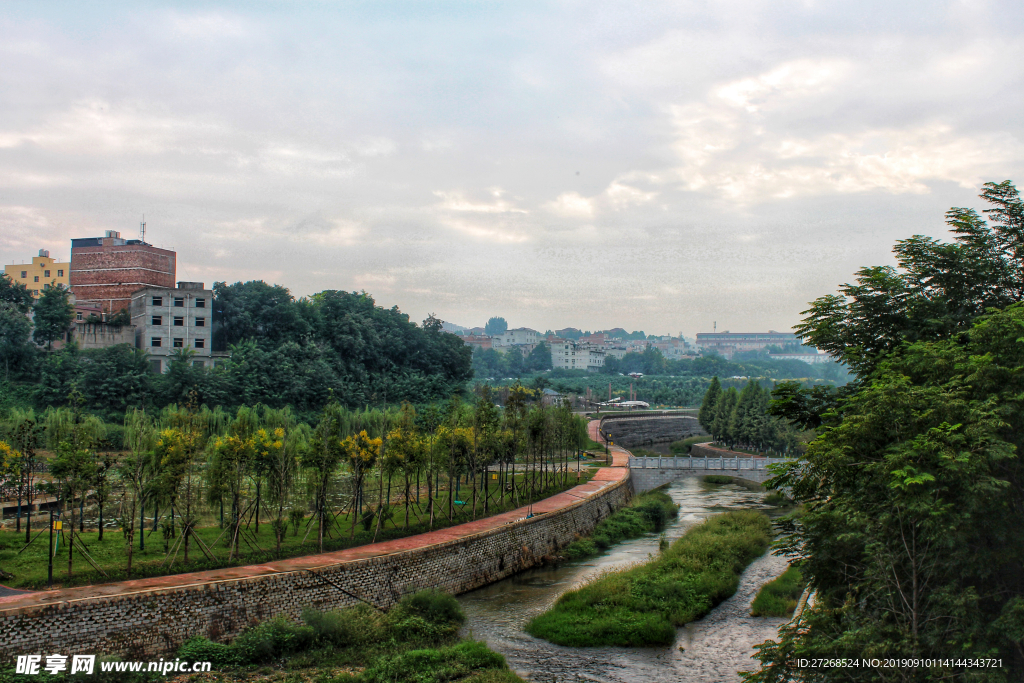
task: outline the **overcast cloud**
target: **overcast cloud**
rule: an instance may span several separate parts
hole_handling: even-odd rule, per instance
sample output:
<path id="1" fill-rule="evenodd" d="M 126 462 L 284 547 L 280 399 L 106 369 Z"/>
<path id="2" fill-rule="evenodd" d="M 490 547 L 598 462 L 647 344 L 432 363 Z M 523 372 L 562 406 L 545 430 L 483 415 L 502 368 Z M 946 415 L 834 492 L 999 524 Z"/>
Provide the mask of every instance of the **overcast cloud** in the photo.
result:
<path id="1" fill-rule="evenodd" d="M 812 299 L 831 292 L 860 266 L 891 263 L 891 243 L 914 233 L 944 236 L 943 213 L 950 206 L 977 206 L 981 182 L 1024 179 L 1024 5 L 1018 2 L 736 2 L 587 2 L 5 3 L 0 14 L 0 256 L 5 264 L 29 258 L 41 247 L 67 260 L 72 239 L 113 229 L 133 238 L 145 213 L 150 243 L 178 251 L 178 279 L 206 281 L 264 279 L 305 295 L 324 289 L 367 290 L 384 306 L 396 305 L 419 321 L 430 312 L 461 325 L 480 325 L 491 315 L 504 315 L 513 326 L 602 328 L 614 325 L 660 333 L 685 331 L 789 329 Z"/>

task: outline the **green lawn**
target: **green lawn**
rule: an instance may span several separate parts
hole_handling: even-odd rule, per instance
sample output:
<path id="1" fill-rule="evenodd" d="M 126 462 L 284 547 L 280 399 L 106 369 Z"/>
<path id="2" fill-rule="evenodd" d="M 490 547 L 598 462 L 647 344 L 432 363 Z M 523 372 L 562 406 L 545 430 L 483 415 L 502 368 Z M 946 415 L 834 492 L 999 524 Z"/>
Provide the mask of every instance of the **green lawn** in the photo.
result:
<path id="1" fill-rule="evenodd" d="M 165 537 L 162 530 L 153 532 L 151 520 L 146 531 L 144 552 L 139 550 L 136 537 L 132 572 L 130 578 L 125 571 L 126 553 L 124 535 L 118 529 L 107 529 L 101 542 L 96 531 L 87 531 L 79 536 L 87 552 L 106 575 L 93 568 L 76 548 L 73 554 L 73 570 L 69 581 L 67 572 L 68 556 L 66 543 L 61 541 L 54 562 L 54 584 L 65 587 L 242 565 L 317 553 L 317 523 L 306 517 L 298 529 L 290 525 L 281 548 L 277 550 L 273 529 L 268 519 L 263 519 L 257 531 L 253 523 L 242 535 L 239 555 L 229 560 L 231 532 L 214 525 L 198 528 L 196 533 L 212 552 L 213 558 L 207 558 L 194 542 L 190 543 L 188 564 L 184 558 L 184 549 L 180 544 L 177 553 L 169 552 L 177 539 Z M 389 518 L 376 530 L 376 518 L 371 519 L 368 530 L 357 520 L 354 538 L 350 538 L 353 515 L 340 513 L 325 529 L 324 552 L 368 544 L 375 540 L 382 541 L 430 531 L 425 495 L 421 496 L 421 506 L 410 505 L 409 528 L 405 529 L 405 510 L 393 494 Z M 44 532 L 25 548 L 24 532 L 0 531 L 0 569 L 14 576 L 3 584 L 13 588 L 45 588 L 47 583 L 47 557 L 48 535 L 45 524 L 37 527 Z M 454 519 L 447 518 L 448 491 L 441 491 L 435 502 L 434 530 L 472 520 L 471 493 L 464 485 L 458 497 L 466 504 L 456 505 Z M 498 514 L 532 502 L 526 497 L 497 506 L 498 482 L 487 479 L 492 498 L 487 515 Z M 578 484 L 574 473 L 570 473 L 568 486 L 551 486 L 532 497 L 533 503 Z M 484 517 L 482 492 L 478 490 L 476 518 Z M 594 474 L 584 469 L 578 482 L 588 481 Z M 516 474 L 517 488 L 522 488 L 523 474 Z"/>

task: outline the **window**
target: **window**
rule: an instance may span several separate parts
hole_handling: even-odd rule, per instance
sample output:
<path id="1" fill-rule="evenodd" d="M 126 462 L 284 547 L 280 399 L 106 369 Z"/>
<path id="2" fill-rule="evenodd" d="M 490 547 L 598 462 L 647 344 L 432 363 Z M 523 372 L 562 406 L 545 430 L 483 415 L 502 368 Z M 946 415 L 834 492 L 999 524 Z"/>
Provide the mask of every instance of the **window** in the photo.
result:
<path id="1" fill-rule="evenodd" d="M 160 359 L 155 359 L 150 361 L 151 370 L 155 374 L 161 374 L 162 370 L 162 363 Z"/>
<path id="2" fill-rule="evenodd" d="M 162 316 L 152 316 L 151 320 L 151 324 L 155 326 L 159 326 L 162 325 Z"/>
<path id="3" fill-rule="evenodd" d="M 173 305 L 176 307 L 184 307 L 184 298 L 182 297 L 174 297 L 173 301 Z"/>
<path id="4" fill-rule="evenodd" d="M 39 281 L 39 276 L 34 276 L 34 282 L 38 283 Z"/>
<path id="5" fill-rule="evenodd" d="M 192 363 L 193 367 L 197 367 L 201 368 L 205 366 L 205 362 L 201 360 L 197 360 Z"/>
<path id="6" fill-rule="evenodd" d="M 52 276 L 50 274 L 50 270 L 45 270 L 44 273 L 44 277 L 50 278 L 48 277 Z"/>
<path id="7" fill-rule="evenodd" d="M 37 290 L 33 290 L 33 294 L 37 296 L 39 295 L 39 290 L 35 289 Z"/>
<path id="8" fill-rule="evenodd" d="M 21 277 L 22 279 L 26 279 L 27 277 L 27 271 L 21 271 Z"/>
<path id="9" fill-rule="evenodd" d="M 184 317 L 182 316 L 175 316 L 173 319 L 173 325 L 176 326 L 184 326 Z"/>
<path id="10" fill-rule="evenodd" d="M 195 307 L 198 308 L 205 308 L 205 298 L 199 298 L 195 299 Z"/>
<path id="11" fill-rule="evenodd" d="M 50 284 L 46 283 L 48 284 L 44 284 L 44 291 L 49 290 L 50 288 Z"/>
<path id="12" fill-rule="evenodd" d="M 184 346 L 184 339 L 182 338 L 175 338 L 174 337 L 172 346 L 175 348 L 183 348 Z"/>
<path id="13" fill-rule="evenodd" d="M 60 269 L 57 271 L 58 277 L 62 277 L 64 276 L 64 272 L 63 269 Z"/>
<path id="14" fill-rule="evenodd" d="M 152 305 L 155 306 L 162 306 L 162 297 L 161 297 L 156 296 L 152 297 Z"/>
<path id="15" fill-rule="evenodd" d="M 194 348 L 199 349 L 205 349 L 205 339 L 201 338 L 196 338 L 194 341 Z"/>
<path id="16" fill-rule="evenodd" d="M 159 337 L 154 337 L 152 338 L 151 339 L 151 344 L 150 342 L 151 347 L 161 347 L 162 345 L 162 339 Z"/>
<path id="17" fill-rule="evenodd" d="M 76 315 L 76 321 L 82 321 L 83 319 L 83 315 L 81 312 L 77 312 Z"/>
<path id="18" fill-rule="evenodd" d="M 198 327 L 205 327 L 205 318 L 203 317 L 197 317 L 195 320 L 195 326 Z"/>

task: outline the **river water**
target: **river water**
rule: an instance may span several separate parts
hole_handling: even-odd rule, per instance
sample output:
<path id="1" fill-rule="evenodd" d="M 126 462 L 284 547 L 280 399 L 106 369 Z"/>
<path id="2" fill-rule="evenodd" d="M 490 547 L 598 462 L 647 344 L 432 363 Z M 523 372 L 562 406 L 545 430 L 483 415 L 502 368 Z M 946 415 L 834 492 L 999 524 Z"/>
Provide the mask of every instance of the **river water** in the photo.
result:
<path id="1" fill-rule="evenodd" d="M 468 618 L 463 634 L 486 642 L 493 649 L 505 655 L 511 668 L 534 683 L 589 681 L 606 683 L 689 682 L 723 683 L 740 680 L 737 671 L 756 669 L 753 646 L 775 636 L 784 619 L 750 617 L 750 604 L 761 585 L 781 574 L 786 569 L 786 560 L 767 554 L 756 560 L 744 571 L 737 593 L 714 609 L 709 615 L 678 630 L 675 644 L 670 647 L 644 648 L 567 648 L 536 639 L 523 631 L 527 621 L 549 608 L 559 595 L 596 574 L 642 562 L 658 552 L 659 535 L 653 534 L 621 543 L 600 557 L 532 569 L 458 597 Z M 757 509 L 776 517 L 780 511 L 763 503 L 764 493 L 735 485 L 713 485 L 690 477 L 673 483 L 666 491 L 680 507 L 679 517 L 664 530 L 671 542 L 707 516 L 730 510 Z"/>

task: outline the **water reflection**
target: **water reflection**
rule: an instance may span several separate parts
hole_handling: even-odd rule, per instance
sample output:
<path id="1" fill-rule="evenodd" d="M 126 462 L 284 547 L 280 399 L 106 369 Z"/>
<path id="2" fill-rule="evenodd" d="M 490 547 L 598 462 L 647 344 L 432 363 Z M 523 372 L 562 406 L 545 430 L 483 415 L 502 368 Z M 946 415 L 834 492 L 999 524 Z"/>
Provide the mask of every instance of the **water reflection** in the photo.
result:
<path id="1" fill-rule="evenodd" d="M 756 661 L 749 659 L 753 645 L 775 636 L 781 619 L 749 618 L 749 605 L 760 585 L 784 571 L 785 561 L 767 554 L 747 569 L 736 594 L 703 619 L 677 631 L 677 642 L 669 648 L 565 648 L 529 636 L 522 628 L 529 619 L 547 609 L 560 594 L 594 574 L 640 562 L 659 551 L 657 533 L 646 537 L 622 543 L 600 558 L 533 569 L 459 597 L 468 618 L 464 633 L 485 641 L 494 649 L 504 654 L 513 670 L 535 682 L 596 681 L 611 683 L 703 681 L 718 683 L 737 680 L 736 670 L 754 668 Z M 706 484 L 697 479 L 681 479 L 666 491 L 680 507 L 679 517 L 664 531 L 670 541 L 679 538 L 687 529 L 712 514 L 737 509 L 761 509 L 775 517 L 779 511 L 763 503 L 764 493 L 739 486 Z"/>

